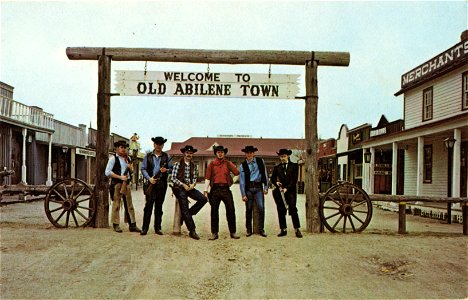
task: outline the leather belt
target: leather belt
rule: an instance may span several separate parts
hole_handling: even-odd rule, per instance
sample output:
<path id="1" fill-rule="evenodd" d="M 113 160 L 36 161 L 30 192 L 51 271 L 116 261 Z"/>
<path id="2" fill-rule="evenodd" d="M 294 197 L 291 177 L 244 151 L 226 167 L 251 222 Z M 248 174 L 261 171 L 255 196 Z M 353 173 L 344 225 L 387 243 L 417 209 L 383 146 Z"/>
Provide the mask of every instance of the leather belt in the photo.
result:
<path id="1" fill-rule="evenodd" d="M 250 182 L 249 184 L 249 188 L 263 188 L 263 186 L 261 182 Z"/>
<path id="2" fill-rule="evenodd" d="M 229 185 L 230 184 L 224 183 L 215 183 L 214 185 L 213 183 L 213 188 L 225 188 L 227 187 L 228 189 Z"/>

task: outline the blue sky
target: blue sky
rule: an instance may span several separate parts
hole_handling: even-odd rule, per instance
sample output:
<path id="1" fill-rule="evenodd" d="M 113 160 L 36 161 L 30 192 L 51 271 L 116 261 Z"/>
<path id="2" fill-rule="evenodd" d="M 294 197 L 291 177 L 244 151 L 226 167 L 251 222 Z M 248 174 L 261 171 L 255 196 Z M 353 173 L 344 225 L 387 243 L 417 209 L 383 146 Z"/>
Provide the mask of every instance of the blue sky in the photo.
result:
<path id="1" fill-rule="evenodd" d="M 74 125 L 83 124 L 96 126 L 97 61 L 70 61 L 65 54 L 66 47 L 124 47 L 241 50 L 273 50 L 336 51 L 351 52 L 350 67 L 319 67 L 318 76 L 319 94 L 318 131 L 320 138 L 336 138 L 341 124 L 346 124 L 351 128 L 367 123 L 376 124 L 383 113 L 389 121 L 403 118 L 403 96 L 395 97 L 394 93 L 399 90 L 401 75 L 458 42 L 462 31 L 467 28 L 467 1 L 415 2 L 402 2 L 236 1 L 148 1 L 22 2 L 1 0 L 1 43 L 0 80 L 15 87 L 15 100 L 27 104 L 41 107 L 57 119 Z M 152 148 L 150 137 L 162 135 L 170 142 L 180 142 L 192 136 L 249 135 L 256 137 L 304 138 L 304 103 L 300 100 L 267 100 L 245 99 L 131 97 L 113 97 L 111 101 L 111 131 L 129 137 L 134 132 L 138 132 L 144 150 Z M 191 64 L 148 62 L 147 69 L 151 71 L 206 71 L 208 66 L 203 64 Z M 269 65 L 209 65 L 210 72 L 245 72 L 268 73 Z M 271 65 L 271 72 L 279 74 L 301 74 L 301 97 L 304 93 L 304 67 Z M 144 70 L 145 62 L 112 62 L 112 70 Z"/>

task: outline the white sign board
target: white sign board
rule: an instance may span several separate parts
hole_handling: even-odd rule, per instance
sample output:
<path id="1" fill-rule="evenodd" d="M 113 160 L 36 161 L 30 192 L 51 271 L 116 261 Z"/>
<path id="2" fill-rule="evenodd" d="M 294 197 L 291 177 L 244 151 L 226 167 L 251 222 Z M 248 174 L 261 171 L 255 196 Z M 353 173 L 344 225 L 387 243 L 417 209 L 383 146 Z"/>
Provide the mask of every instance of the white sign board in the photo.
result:
<path id="1" fill-rule="evenodd" d="M 299 91 L 298 80 L 300 75 L 296 74 L 270 74 L 248 73 L 220 73 L 198 72 L 153 71 L 116 71 L 116 92 L 123 96 L 134 96 L 189 97 L 220 97 L 243 98 L 284 99 L 295 99 Z"/>
<path id="2" fill-rule="evenodd" d="M 92 150 L 80 148 L 77 147 L 76 150 L 76 154 L 81 155 L 95 157 L 96 153 L 94 150 Z"/>

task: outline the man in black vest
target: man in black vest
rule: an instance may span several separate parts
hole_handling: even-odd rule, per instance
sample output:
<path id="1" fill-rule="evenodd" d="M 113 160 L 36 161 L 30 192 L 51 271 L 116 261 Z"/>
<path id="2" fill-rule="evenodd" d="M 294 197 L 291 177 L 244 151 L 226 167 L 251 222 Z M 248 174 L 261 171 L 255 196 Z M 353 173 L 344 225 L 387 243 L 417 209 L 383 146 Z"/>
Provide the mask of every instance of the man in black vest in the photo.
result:
<path id="1" fill-rule="evenodd" d="M 302 238 L 302 235 L 300 231 L 300 223 L 296 206 L 297 198 L 297 191 L 296 187 L 298 178 L 298 164 L 291 162 L 290 157 L 293 151 L 286 149 L 280 149 L 278 153 L 281 163 L 275 166 L 272 173 L 271 181 L 276 188 L 273 191 L 273 197 L 277 206 L 278 217 L 279 221 L 280 229 L 279 237 L 286 236 L 287 232 L 286 213 L 289 211 L 295 230 L 296 237 Z"/>
<path id="2" fill-rule="evenodd" d="M 199 240 L 200 238 L 195 230 L 196 227 L 192 216 L 197 214 L 207 202 L 207 198 L 199 191 L 195 188 L 196 186 L 198 174 L 198 167 L 192 162 L 193 154 L 198 151 L 189 145 L 187 145 L 183 148 L 179 150 L 185 155 L 180 161 L 175 163 L 172 172 L 172 182 L 174 183 L 173 192 L 177 199 L 179 204 L 183 222 L 185 223 L 189 232 L 189 236 L 194 239 Z M 188 199 L 189 197 L 196 201 L 196 204 L 189 208 L 189 203 Z"/>
<path id="3" fill-rule="evenodd" d="M 121 233 L 122 231 L 119 225 L 120 221 L 119 214 L 121 199 L 124 205 L 125 213 L 124 219 L 129 225 L 129 231 L 134 232 L 139 232 L 141 231 L 136 225 L 135 213 L 132 201 L 131 190 L 130 185 L 127 184 L 131 181 L 131 174 L 133 170 L 133 167 L 127 152 L 127 147 L 129 146 L 126 141 L 121 140 L 114 143 L 114 146 L 116 154 L 109 158 L 105 171 L 105 175 L 112 179 L 109 188 L 110 196 L 112 200 L 112 213 L 111 217 L 113 225 L 114 231 Z"/>
<path id="4" fill-rule="evenodd" d="M 267 195 L 268 191 L 268 179 L 265 164 L 263 159 L 254 156 L 255 152 L 259 150 L 253 146 L 247 146 L 242 150 L 246 155 L 246 160 L 239 166 L 240 176 L 240 188 L 242 199 L 246 204 L 246 221 L 247 237 L 251 236 L 253 232 L 252 229 L 252 220 L 253 204 L 255 199 L 257 205 L 259 216 L 258 233 L 265 238 L 267 236 L 264 230 L 264 217 L 265 213 L 264 204 L 264 195 Z"/>
<path id="5" fill-rule="evenodd" d="M 141 169 L 143 177 L 148 181 L 144 186 L 148 192 L 148 186 L 152 185 L 148 195 L 145 191 L 146 204 L 145 202 L 143 223 L 141 235 L 146 235 L 150 224 L 152 211 L 154 205 L 154 229 L 156 234 L 163 235 L 161 229 L 162 217 L 163 213 L 162 209 L 167 189 L 167 181 L 168 175 L 172 168 L 171 158 L 166 153 L 162 151 L 164 144 L 167 140 L 160 136 L 151 138 L 154 144 L 154 150 L 146 155 L 143 160 Z"/>

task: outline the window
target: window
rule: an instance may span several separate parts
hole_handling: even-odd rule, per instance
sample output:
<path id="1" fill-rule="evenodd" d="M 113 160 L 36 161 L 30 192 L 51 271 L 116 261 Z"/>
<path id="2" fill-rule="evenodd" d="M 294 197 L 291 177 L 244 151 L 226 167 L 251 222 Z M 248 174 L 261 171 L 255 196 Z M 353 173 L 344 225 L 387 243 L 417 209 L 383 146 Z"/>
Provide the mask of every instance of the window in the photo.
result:
<path id="1" fill-rule="evenodd" d="M 425 145 L 424 148 L 424 157 L 423 164 L 424 162 L 423 171 L 423 179 L 424 183 L 431 183 L 432 181 L 432 145 Z"/>
<path id="2" fill-rule="evenodd" d="M 431 120 L 433 115 L 433 91 L 432 87 L 431 87 L 424 90 L 423 91 L 423 121 Z"/>
<path id="3" fill-rule="evenodd" d="M 362 164 L 355 164 L 355 178 L 357 179 L 361 179 L 362 177 Z"/>
<path id="4" fill-rule="evenodd" d="M 468 108 L 468 72 L 464 72 L 462 76 L 463 85 L 462 86 L 462 110 L 467 110 Z"/>

